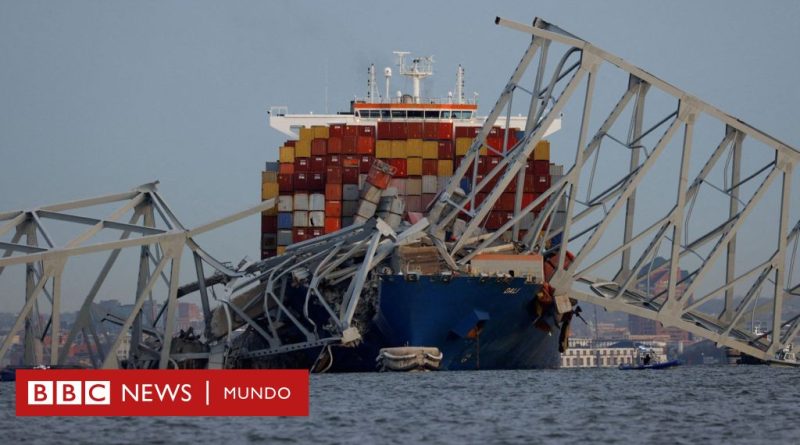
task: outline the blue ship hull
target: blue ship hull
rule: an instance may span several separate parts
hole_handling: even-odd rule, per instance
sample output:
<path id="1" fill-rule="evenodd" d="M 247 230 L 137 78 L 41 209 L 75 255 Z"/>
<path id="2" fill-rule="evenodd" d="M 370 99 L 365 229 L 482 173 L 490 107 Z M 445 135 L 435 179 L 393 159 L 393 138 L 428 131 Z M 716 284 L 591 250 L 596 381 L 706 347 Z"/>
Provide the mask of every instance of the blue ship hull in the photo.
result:
<path id="1" fill-rule="evenodd" d="M 440 370 L 514 369 L 558 368 L 561 355 L 558 350 L 560 329 L 556 326 L 551 308 L 547 308 L 540 319 L 539 327 L 533 326 L 537 316 L 532 308 L 539 285 L 528 283 L 522 278 L 501 278 L 455 277 L 446 280 L 439 276 L 422 276 L 413 281 L 397 275 L 386 275 L 381 277 L 379 300 L 377 312 L 369 328 L 363 332 L 364 340 L 357 348 L 335 348 L 332 371 L 373 371 L 379 348 L 401 346 L 426 346 L 439 348 L 443 355 Z M 542 322 L 547 323 L 551 332 L 544 332 Z"/>

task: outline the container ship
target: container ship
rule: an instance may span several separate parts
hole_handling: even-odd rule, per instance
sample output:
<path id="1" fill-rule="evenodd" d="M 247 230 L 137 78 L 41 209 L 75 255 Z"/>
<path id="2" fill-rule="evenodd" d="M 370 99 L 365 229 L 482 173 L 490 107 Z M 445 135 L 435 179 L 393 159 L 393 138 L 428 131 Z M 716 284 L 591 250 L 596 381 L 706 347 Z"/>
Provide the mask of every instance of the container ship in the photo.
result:
<path id="1" fill-rule="evenodd" d="M 445 190 L 457 166 L 469 150 L 486 119 L 477 116 L 477 101 L 464 98 L 464 70 L 458 66 L 455 92 L 442 99 L 420 98 L 420 81 L 433 74 L 431 58 L 414 58 L 407 67 L 404 53 L 398 53 L 400 73 L 412 79 L 413 91 L 390 96 L 391 68 L 385 68 L 385 94 L 379 96 L 374 65 L 369 67 L 366 99 L 352 101 L 349 110 L 335 114 L 289 114 L 285 106 L 270 108 L 270 126 L 289 137 L 279 149 L 279 162 L 267 162 L 262 174 L 261 199 L 277 199 L 277 206 L 261 215 L 261 259 L 284 255 L 287 247 L 378 217 L 394 228 L 405 227 L 424 217 L 439 193 Z M 370 306 L 362 315 L 361 340 L 356 347 L 334 349 L 325 368 L 334 371 L 374 371 L 380 350 L 389 347 L 436 347 L 441 353 L 440 370 L 553 368 L 559 366 L 559 347 L 566 342 L 568 318 L 558 313 L 545 281 L 554 268 L 538 255 L 481 254 L 473 259 L 469 273 L 454 271 L 438 255 L 435 247 L 421 243 L 401 246 L 380 268 Z M 522 197 L 523 208 L 547 189 L 563 168 L 550 163 L 550 143 L 545 139 L 536 146 L 526 165 Z M 509 128 L 491 127 L 474 174 L 480 179 L 503 158 L 491 155 L 491 149 L 514 146 L 527 119 L 523 115 L 508 118 Z M 513 182 L 497 201 L 484 222 L 484 231 L 498 231 L 514 213 L 516 190 Z M 319 357 L 319 351 L 310 350 L 264 363 L 242 363 L 238 366 L 307 366 Z M 306 289 L 289 292 L 287 305 L 301 304 Z M 531 222 L 541 209 L 541 205 L 530 213 Z M 501 236 L 509 243 L 512 235 L 510 230 Z M 546 133 L 558 131 L 559 120 Z"/>

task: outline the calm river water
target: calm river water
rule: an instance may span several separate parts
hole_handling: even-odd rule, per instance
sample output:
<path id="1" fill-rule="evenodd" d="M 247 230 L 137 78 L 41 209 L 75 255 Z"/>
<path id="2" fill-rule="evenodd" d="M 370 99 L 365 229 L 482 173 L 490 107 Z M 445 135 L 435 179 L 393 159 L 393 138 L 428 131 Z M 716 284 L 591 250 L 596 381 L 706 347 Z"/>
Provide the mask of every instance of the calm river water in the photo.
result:
<path id="1" fill-rule="evenodd" d="M 15 418 L 13 400 L 14 384 L 0 383 L 0 444 L 23 443 L 96 443 L 225 444 L 250 443 L 352 444 L 393 443 L 626 443 L 800 443 L 800 401 L 797 383 L 800 370 L 760 366 L 686 367 L 663 371 L 621 371 L 614 369 L 575 369 L 532 371 L 486 371 L 437 373 L 313 375 L 311 379 L 311 416 L 304 418 Z"/>

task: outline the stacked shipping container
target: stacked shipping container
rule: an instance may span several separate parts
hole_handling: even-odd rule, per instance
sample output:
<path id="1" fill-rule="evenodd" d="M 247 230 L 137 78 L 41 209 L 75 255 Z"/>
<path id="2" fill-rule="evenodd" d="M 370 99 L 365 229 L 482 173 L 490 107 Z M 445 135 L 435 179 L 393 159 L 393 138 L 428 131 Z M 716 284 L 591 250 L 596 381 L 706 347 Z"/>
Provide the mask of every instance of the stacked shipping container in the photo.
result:
<path id="1" fill-rule="evenodd" d="M 394 188 L 405 203 L 406 212 L 424 212 L 437 194 L 445 188 L 453 172 L 468 151 L 481 127 L 455 127 L 449 122 L 410 122 L 379 121 L 376 126 L 335 124 L 300 129 L 299 140 L 287 141 L 279 150 L 279 163 L 268 163 L 262 178 L 262 199 L 278 198 L 278 208 L 262 214 L 262 258 L 282 254 L 287 245 L 332 232 L 352 224 L 359 211 L 359 193 L 376 158 L 392 166 L 394 178 L 378 188 Z M 531 202 L 550 186 L 549 142 L 543 141 L 535 148 L 526 169 L 523 193 L 523 207 Z M 476 174 L 479 181 L 500 161 L 503 147 L 512 147 L 517 141 L 517 131 L 507 131 L 496 127 L 491 129 L 486 146 L 482 147 Z M 498 229 L 513 215 L 516 181 L 512 181 L 485 220 L 485 227 L 490 230 Z M 497 182 L 497 177 L 490 182 L 487 192 Z M 487 195 L 481 192 L 478 196 L 478 204 Z M 469 169 L 468 178 L 474 173 Z"/>

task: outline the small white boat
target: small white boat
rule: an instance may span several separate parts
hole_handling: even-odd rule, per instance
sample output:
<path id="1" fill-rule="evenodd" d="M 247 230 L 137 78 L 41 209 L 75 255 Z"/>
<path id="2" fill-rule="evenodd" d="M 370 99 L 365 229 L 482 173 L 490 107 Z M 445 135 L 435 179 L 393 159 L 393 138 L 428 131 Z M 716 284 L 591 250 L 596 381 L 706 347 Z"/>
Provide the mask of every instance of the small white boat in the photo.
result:
<path id="1" fill-rule="evenodd" d="M 423 371 L 438 370 L 443 356 L 439 349 L 434 347 L 412 347 L 402 347 L 384 348 L 380 350 L 376 360 L 379 370 L 383 372 L 388 371 Z"/>

